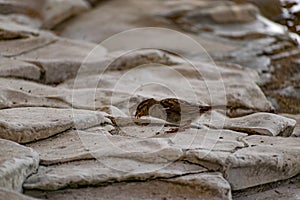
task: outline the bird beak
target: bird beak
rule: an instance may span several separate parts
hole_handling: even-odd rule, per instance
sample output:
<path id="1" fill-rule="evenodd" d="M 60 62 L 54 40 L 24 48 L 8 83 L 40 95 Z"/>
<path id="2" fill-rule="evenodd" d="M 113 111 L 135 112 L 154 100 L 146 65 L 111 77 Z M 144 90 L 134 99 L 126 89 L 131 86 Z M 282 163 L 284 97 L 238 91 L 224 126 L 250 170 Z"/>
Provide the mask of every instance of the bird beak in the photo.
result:
<path id="1" fill-rule="evenodd" d="M 141 113 L 139 112 L 138 111 L 135 115 L 136 118 L 140 118 L 141 117 Z"/>

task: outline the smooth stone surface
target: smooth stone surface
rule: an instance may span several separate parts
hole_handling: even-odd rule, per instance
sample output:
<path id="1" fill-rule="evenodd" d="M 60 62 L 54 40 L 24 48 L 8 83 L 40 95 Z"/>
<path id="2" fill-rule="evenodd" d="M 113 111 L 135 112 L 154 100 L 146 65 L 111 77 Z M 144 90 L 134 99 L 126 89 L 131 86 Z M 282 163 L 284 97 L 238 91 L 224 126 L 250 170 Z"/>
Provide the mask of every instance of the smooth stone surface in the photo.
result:
<path id="1" fill-rule="evenodd" d="M 31 94 L 31 92 L 23 91 L 23 88 L 18 90 L 0 86 L 0 107 L 1 109 L 6 108 L 27 107 L 43 107 L 64 108 L 71 108 L 71 105 L 63 101 L 64 100 L 54 96 L 51 97 L 51 95 L 45 97 Z"/>
<path id="2" fill-rule="evenodd" d="M 233 190 L 239 190 L 259 185 L 286 179 L 290 178 L 300 173 L 299 147 L 300 141 L 299 139 L 291 138 L 282 138 L 278 137 L 274 138 L 265 136 L 250 136 L 245 138 L 246 143 L 251 143 L 249 147 L 238 150 L 227 158 L 227 166 L 225 178 L 230 182 Z"/>
<path id="3" fill-rule="evenodd" d="M 296 122 L 295 120 L 278 115 L 270 113 L 255 113 L 246 116 L 235 118 L 228 118 L 226 119 L 224 124 L 212 124 L 208 124 L 208 126 L 216 128 L 221 128 L 228 129 L 236 131 L 245 132 L 249 134 L 255 134 L 273 136 L 282 136 L 289 137 L 293 132 L 295 125 L 296 127 Z"/>
<path id="4" fill-rule="evenodd" d="M 151 180 L 144 182 L 133 182 L 133 181 L 122 183 L 116 183 L 107 186 L 73 189 L 68 189 L 56 191 L 50 191 L 46 193 L 49 199 L 77 199 L 75 198 L 96 199 L 101 197 L 101 199 L 112 200 L 118 199 L 123 200 L 127 200 L 128 198 L 136 200 L 143 199 L 152 199 L 156 200 L 167 199 L 173 199 L 178 200 L 187 199 L 204 200 L 208 199 L 217 200 L 221 200 L 231 199 L 230 186 L 220 173 L 199 173 L 201 174 L 186 175 L 181 177 L 175 178 L 156 180 Z M 43 197 L 44 192 L 32 190 L 25 193 L 32 196 Z"/>
<path id="5" fill-rule="evenodd" d="M 17 200 L 38 200 L 29 196 L 22 195 L 21 193 L 18 193 L 14 191 L 3 188 L 0 188 L 0 199 Z"/>
<path id="6" fill-rule="evenodd" d="M 32 148 L 39 153 L 42 166 L 43 165 L 49 165 L 79 160 L 94 159 L 92 151 L 96 149 L 100 149 L 103 141 L 102 138 L 105 138 L 105 141 L 107 141 L 107 138 L 111 138 L 108 140 L 117 140 L 115 139 L 124 140 L 128 140 L 131 138 L 124 137 L 112 136 L 103 128 L 105 127 L 101 127 L 97 131 L 93 131 L 93 133 L 86 132 L 77 130 L 71 130 L 49 138 L 26 145 L 27 146 Z M 85 136 L 85 143 L 80 139 Z M 84 145 L 88 143 L 89 141 L 91 145 Z"/>
<path id="7" fill-rule="evenodd" d="M 32 36 L 27 38 L 15 40 L 4 40 L 0 41 L 0 46 L 1 56 L 5 56 L 10 57 L 17 56 L 27 52 L 29 52 L 42 47 L 47 46 L 47 45 L 52 43 L 58 39 L 53 36 L 52 36 L 41 34 L 43 35 L 37 36 Z"/>
<path id="8" fill-rule="evenodd" d="M 1 57 L 0 60 L 0 76 L 3 77 L 13 77 L 18 78 L 35 80 L 39 80 L 41 76 L 41 69 L 35 65 L 17 60 L 16 59 L 12 59 Z"/>
<path id="9" fill-rule="evenodd" d="M 275 199 L 282 200 L 292 200 L 299 199 L 300 197 L 300 185 L 299 178 L 296 178 L 296 181 L 293 177 L 293 179 L 285 181 L 283 184 L 279 183 L 277 187 L 268 189 L 270 188 L 258 192 L 256 191 L 251 191 L 239 194 L 233 195 L 235 197 L 232 199 L 241 200 L 271 200 Z"/>
<path id="10" fill-rule="evenodd" d="M 34 107 L 29 107 L 27 108 L 14 108 L 10 109 L 0 110 L 0 125 L 1 138 L 11 140 L 20 143 L 25 143 L 49 137 L 56 134 L 60 133 L 68 129 L 73 128 L 79 128 L 77 129 L 87 128 L 110 120 L 104 118 L 101 112 L 96 112 L 83 110 L 61 109 L 50 108 Z"/>
<path id="11" fill-rule="evenodd" d="M 149 1 L 129 0 L 126 3 L 121 0 L 112 0 L 108 2 L 104 1 L 90 11 L 77 16 L 70 20 L 62 24 L 57 29 L 61 36 L 69 38 L 93 42 L 99 43 L 103 42 L 109 45 L 106 46 L 109 51 L 118 50 L 123 50 L 127 49 L 132 50 L 138 48 L 150 48 L 154 46 L 160 49 L 167 49 L 173 52 L 177 52 L 182 55 L 192 54 L 200 50 L 196 43 L 200 44 L 209 52 L 227 52 L 238 48 L 238 45 L 231 44 L 220 42 L 197 36 L 189 33 L 184 33 L 194 40 L 193 44 L 188 44 L 181 39 L 184 39 L 173 32 L 166 34 L 165 30 L 156 29 L 155 33 L 146 31 L 142 31 L 132 37 L 127 37 L 115 40 L 110 36 L 139 27 L 159 27 L 168 28 L 172 30 L 182 31 L 182 29 L 178 29 L 174 26 L 165 22 L 165 20 L 158 16 L 161 13 L 177 7 L 177 5 L 173 5 L 169 2 L 162 2 L 158 0 Z M 105 39 L 113 39 L 113 44 Z M 106 23 L 108 18 L 111 23 Z M 146 44 L 142 46 L 139 44 Z M 197 48 L 193 45 L 196 44 Z"/>
<path id="12" fill-rule="evenodd" d="M 123 136 L 111 136 L 105 129 L 94 132 L 70 131 L 49 139 L 28 145 L 40 153 L 42 164 L 54 164 L 87 159 L 98 159 L 105 164 L 113 167 L 127 162 L 126 159 L 133 160 L 132 165 L 130 162 L 128 166 L 136 167 L 133 162 L 135 161 L 147 163 L 155 163 L 160 162 L 162 163 L 175 161 L 183 154 L 180 148 L 173 146 L 171 141 L 167 138 L 135 138 Z M 123 166 L 120 170 L 126 170 L 127 166 Z M 125 162 L 119 160 L 124 158 Z"/>
<path id="13" fill-rule="evenodd" d="M 299 160 L 299 156 L 298 156 L 300 141 L 298 138 L 288 138 L 252 135 L 242 138 L 241 141 L 247 146 L 243 148 L 238 148 L 233 152 L 218 151 L 201 149 L 193 149 L 186 152 L 183 159 L 193 163 L 198 164 L 210 170 L 219 171 L 224 172 L 226 180 L 230 183 L 233 190 L 241 190 L 247 188 L 290 178 L 300 173 Z"/>
<path id="14" fill-rule="evenodd" d="M 22 189 L 22 185 L 25 180 L 28 176 L 36 171 L 39 165 L 39 156 L 35 151 L 30 148 L 22 146 L 16 143 L 6 140 L 0 139 L 0 179 L 0 187 L 5 188 L 10 190 L 21 191 Z M 3 191 L 0 190 L 0 198 L 3 194 Z"/>
<path id="15" fill-rule="evenodd" d="M 243 137 L 247 136 L 247 134 L 232 131 L 224 130 L 213 130 L 209 129 L 207 130 L 199 129 L 201 130 L 193 129 L 189 129 L 185 131 L 177 133 L 172 136 L 169 136 L 174 145 L 186 150 L 191 149 L 206 150 L 217 151 L 232 152 L 236 149 L 245 147 L 244 143 L 240 141 Z"/>
<path id="16" fill-rule="evenodd" d="M 191 163 L 198 164 L 210 170 L 215 171 L 221 171 L 223 172 L 227 164 L 227 159 L 229 155 L 231 155 L 232 152 L 220 151 L 216 151 L 208 149 L 191 149 L 193 150 L 188 150 L 185 154 L 183 159 L 186 160 Z"/>
<path id="17" fill-rule="evenodd" d="M 239 141 L 244 137 L 248 135 L 246 134 L 224 130 L 197 130 L 193 129 L 171 135 L 165 134 L 161 130 L 161 134 L 157 135 L 157 129 L 161 128 L 158 126 L 143 127 L 137 126 L 133 127 L 129 126 L 131 129 L 127 127 L 120 128 L 123 132 L 124 136 L 119 136 L 117 135 L 111 136 L 104 127 L 93 128 L 82 131 L 72 130 L 44 140 L 26 145 L 36 150 L 40 154 L 41 160 L 41 164 L 45 165 L 49 165 L 79 160 L 107 157 L 108 156 L 125 156 L 125 158 L 131 158 L 129 153 L 129 157 L 118 152 L 115 148 L 121 145 L 123 148 L 123 142 L 129 144 L 140 151 L 144 148 L 139 146 L 137 142 L 140 140 L 146 145 L 147 138 L 143 137 L 155 137 L 153 138 L 148 138 L 150 147 L 148 147 L 154 151 L 148 156 L 141 157 L 137 154 L 131 154 L 137 156 L 130 159 L 142 159 L 142 161 L 154 159 L 150 156 L 155 156 L 159 151 L 160 146 L 156 146 L 151 147 L 151 141 L 157 141 L 158 145 L 160 140 L 167 142 L 164 146 L 171 149 L 175 147 L 182 149 L 202 149 L 216 151 L 234 152 L 235 148 L 241 148 L 245 147 L 243 142 Z M 144 132 L 150 132 L 152 135 L 145 136 Z M 132 136 L 141 138 L 143 139 L 132 138 Z M 125 148 L 127 153 L 131 151 Z M 105 144 L 110 142 L 110 145 Z M 167 131 L 169 127 L 164 130 Z M 108 149 L 104 149 L 105 146 Z M 133 133 L 135 130 L 136 134 Z"/>
<path id="18" fill-rule="evenodd" d="M 52 29 L 57 25 L 65 20 L 83 12 L 89 10 L 90 7 L 88 3 L 84 0 L 45 0 L 42 11 L 41 10 L 43 17 L 43 21 L 42 28 L 48 29 Z"/>
<path id="19" fill-rule="evenodd" d="M 206 169 L 200 166 L 183 162 L 182 161 L 167 163 L 150 163 L 136 162 L 132 164 L 142 165 L 140 168 L 133 168 L 127 171 L 121 171 L 116 168 L 121 166 L 114 166 L 115 168 L 112 168 L 103 164 L 101 160 L 97 161 L 91 160 L 89 161 L 69 162 L 69 163 L 58 165 L 54 165 L 46 167 L 40 166 L 38 173 L 31 176 L 27 179 L 23 186 L 27 190 L 56 190 L 68 187 L 72 188 L 76 188 L 80 186 L 88 186 L 105 185 L 109 183 L 129 181 L 142 181 L 160 178 L 170 178 L 195 173 L 199 173 L 207 171 Z M 125 166 L 123 161 L 123 167 L 128 167 L 129 162 Z"/>
<path id="20" fill-rule="evenodd" d="M 106 54 L 106 49 L 98 45 L 90 43 L 85 43 L 73 40 L 63 39 L 59 39 L 54 42 L 50 44 L 36 50 L 24 53 L 18 57 L 21 61 L 22 60 L 39 64 L 43 69 L 45 73 L 44 80 L 42 80 L 46 83 L 58 83 L 68 78 L 75 77 L 79 68 L 80 68 L 82 64 L 95 66 L 102 67 L 100 63 L 103 63 L 103 58 Z M 84 62 L 87 56 L 88 56 L 88 62 Z M 93 52 L 92 56 L 93 57 L 89 56 L 92 50 Z"/>

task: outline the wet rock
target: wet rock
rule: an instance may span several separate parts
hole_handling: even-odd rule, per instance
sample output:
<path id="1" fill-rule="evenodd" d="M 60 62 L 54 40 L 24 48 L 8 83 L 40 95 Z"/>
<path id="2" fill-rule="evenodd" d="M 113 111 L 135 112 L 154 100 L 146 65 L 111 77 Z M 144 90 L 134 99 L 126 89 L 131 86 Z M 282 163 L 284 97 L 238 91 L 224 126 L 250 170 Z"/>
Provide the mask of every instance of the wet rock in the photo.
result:
<path id="1" fill-rule="evenodd" d="M 99 196 L 104 199 L 119 199 L 124 200 L 128 198 L 128 196 L 133 199 L 146 199 L 148 198 L 158 200 L 166 198 L 178 200 L 181 199 L 211 199 L 216 200 L 227 199 L 231 199 L 230 186 L 220 173 L 200 173 L 202 174 L 187 175 L 182 177 L 158 180 L 151 180 L 144 182 L 135 182 L 115 183 L 107 186 L 75 189 L 68 189 L 57 191 L 47 192 L 47 198 L 52 199 L 81 198 L 87 198 L 87 193 L 89 199 L 99 198 Z M 43 192 L 39 191 L 25 191 L 30 195 L 38 197 L 43 197 Z"/>
<path id="2" fill-rule="evenodd" d="M 225 124 L 209 124 L 207 125 L 212 127 L 219 128 L 223 128 L 237 131 L 244 132 L 251 134 L 255 134 L 273 136 L 283 136 L 288 137 L 291 135 L 296 124 L 296 121 L 282 116 L 269 113 L 255 113 L 253 114 L 237 118 L 226 119 L 224 123 Z"/>
<path id="3" fill-rule="evenodd" d="M 41 72 L 40 68 L 30 63 L 23 62 L 15 59 L 11 59 L 2 57 L 1 59 L 0 57 L 0 76 L 3 77 L 11 77 L 27 79 L 35 80 L 39 80 L 41 76 Z"/>
<path id="4" fill-rule="evenodd" d="M 0 187 L 2 187 L 10 190 L 21 191 L 22 189 L 22 185 L 24 181 L 28 176 L 36 171 L 38 167 L 39 163 L 39 157 L 37 153 L 30 148 L 22 146 L 16 143 L 6 140 L 0 139 L 0 147 L 1 151 L 0 155 Z M 5 194 L 3 190 L 0 190 L 0 197 Z"/>
<path id="5" fill-rule="evenodd" d="M 91 65 L 96 65 L 102 67 L 100 63 L 103 63 L 103 57 L 106 53 L 106 50 L 102 47 L 96 44 L 84 43 L 78 41 L 74 41 L 65 39 L 59 39 L 51 44 L 45 46 L 34 51 L 31 51 L 27 53 L 24 53 L 17 58 L 29 62 L 36 63 L 44 70 L 45 76 L 43 81 L 47 83 L 57 83 L 62 81 L 68 78 L 75 77 L 78 70 L 82 64 Z M 88 63 L 85 62 L 85 58 L 90 54 L 93 49 L 93 57 L 89 57 Z"/>
<path id="6" fill-rule="evenodd" d="M 2 188 L 0 188 L 0 199 L 6 199 L 21 200 L 35 200 L 37 199 L 27 196 L 23 195 L 20 193 L 14 192 L 16 191 L 9 190 Z"/>
<path id="7" fill-rule="evenodd" d="M 0 110 L 1 115 L 0 119 L 1 127 L 1 138 L 11 140 L 20 143 L 24 143 L 46 138 L 64 131 L 71 128 L 87 128 L 99 124 L 104 123 L 105 119 L 100 112 L 95 112 L 82 110 L 62 109 L 49 108 L 35 107 L 30 107 L 26 108 L 14 108 L 10 109 Z"/>
<path id="8" fill-rule="evenodd" d="M 43 6 L 42 12 L 43 18 L 43 23 L 42 28 L 48 29 L 52 29 L 53 28 L 60 23 L 69 18 L 73 16 L 81 13 L 88 10 L 90 8 L 88 3 L 84 0 L 62 0 L 64 1 L 58 0 L 46 0 Z"/>

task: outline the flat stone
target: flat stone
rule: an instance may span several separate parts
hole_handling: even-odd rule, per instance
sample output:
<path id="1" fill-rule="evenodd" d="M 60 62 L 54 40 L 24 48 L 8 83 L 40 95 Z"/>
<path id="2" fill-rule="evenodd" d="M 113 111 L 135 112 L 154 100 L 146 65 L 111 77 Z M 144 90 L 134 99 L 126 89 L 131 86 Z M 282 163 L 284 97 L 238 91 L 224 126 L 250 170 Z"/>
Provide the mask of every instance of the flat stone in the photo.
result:
<path id="1" fill-rule="evenodd" d="M 0 84 L 3 92 L 0 105 L 4 108 L 11 107 L 19 107 L 23 105 L 38 107 L 36 106 L 42 106 L 60 108 L 67 108 L 72 106 L 73 108 L 82 109 L 94 110 L 98 109 L 101 110 L 105 110 L 105 106 L 110 106 L 111 102 L 112 96 L 114 96 L 114 101 L 126 101 L 126 97 L 131 96 L 127 93 L 122 92 L 114 93 L 113 89 L 96 89 L 91 88 L 85 89 L 68 89 L 61 87 L 55 87 L 34 82 L 24 80 L 8 78 L 0 78 Z M 19 98 L 13 99 L 9 99 L 14 93 Z"/>
<path id="2" fill-rule="evenodd" d="M 290 178 L 300 173 L 299 158 L 299 148 L 300 140 L 295 138 L 267 137 L 269 136 L 250 136 L 243 139 L 249 144 L 249 147 L 238 150 L 227 158 L 227 166 L 225 178 L 230 182 L 233 190 L 239 190 L 259 185 L 286 179 Z"/>
<path id="3" fill-rule="evenodd" d="M 176 199 L 174 200 L 187 199 L 203 200 L 207 199 L 220 200 L 231 199 L 231 195 L 230 186 L 220 173 L 201 173 L 199 174 L 188 175 L 176 178 L 172 178 L 165 180 L 164 179 L 158 180 L 151 180 L 144 182 L 135 182 L 115 183 L 107 186 L 73 189 L 67 189 L 55 191 L 26 191 L 26 194 L 41 198 L 46 195 L 48 199 L 69 199 L 76 198 L 95 199 L 101 197 L 101 199 L 113 200 L 116 199 L 125 200 L 129 198 L 132 199 L 153 199 L 157 200 L 166 199 Z"/>
<path id="4" fill-rule="evenodd" d="M 186 160 L 191 163 L 198 164 L 210 170 L 215 171 L 223 171 L 225 166 L 227 165 L 227 159 L 230 154 L 231 156 L 231 152 L 221 151 L 216 151 L 209 149 L 191 149 L 193 150 L 188 150 L 185 154 L 183 159 Z"/>
<path id="5" fill-rule="evenodd" d="M 97 161 L 92 160 L 88 161 L 72 162 L 59 165 L 53 165 L 46 167 L 41 166 L 37 174 L 30 176 L 23 185 L 26 190 L 56 190 L 68 187 L 71 188 L 76 188 L 80 186 L 88 186 L 105 185 L 109 183 L 129 181 L 142 181 L 160 178 L 169 178 L 186 175 L 192 173 L 199 173 L 207 171 L 205 168 L 180 161 L 167 164 L 165 163 L 150 163 L 136 162 L 135 165 L 138 164 L 142 166 L 138 169 L 136 168 L 129 171 L 121 171 L 116 168 L 112 168 L 103 164 L 101 160 Z M 122 166 L 128 167 L 130 163 L 134 165 L 133 161 L 128 161 L 126 166 L 124 160 Z"/>
<path id="6" fill-rule="evenodd" d="M 278 115 L 270 113 L 255 113 L 253 114 L 237 118 L 230 118 L 226 119 L 224 124 L 219 124 L 219 127 L 218 126 L 218 124 L 209 124 L 209 126 L 218 128 L 222 128 L 233 130 L 237 131 L 244 132 L 251 134 L 255 134 L 273 136 L 283 136 L 287 137 L 291 135 L 296 124 L 295 120 Z"/>
<path id="7" fill-rule="evenodd" d="M 15 59 L 11 59 L 2 57 L 0 60 L 0 76 L 3 77 L 13 77 L 18 78 L 35 80 L 39 80 L 41 76 L 41 72 L 40 68 L 33 64 L 20 61 Z"/>
<path id="8" fill-rule="evenodd" d="M 10 57 L 20 55 L 23 53 L 31 51 L 35 49 L 37 49 L 47 45 L 57 40 L 55 37 L 51 36 L 39 35 L 41 36 L 34 36 L 22 39 L 14 40 L 4 40 L 0 41 L 0 46 L 1 56 L 5 56 Z"/>
<path id="9" fill-rule="evenodd" d="M 100 148 L 100 144 L 98 144 L 99 140 L 101 144 L 103 140 L 115 140 L 119 138 L 119 140 L 127 140 L 130 138 L 124 137 L 120 137 L 116 136 L 112 137 L 102 126 L 99 130 L 92 132 L 94 133 L 96 132 L 98 134 L 94 134 L 82 131 L 76 130 L 71 130 L 49 138 L 34 143 L 30 143 L 26 146 L 30 147 L 39 153 L 40 157 L 40 163 L 43 165 L 50 165 L 67 162 L 79 160 L 94 159 L 93 153 L 90 151 Z M 85 137 L 85 143 L 81 142 L 81 138 Z M 90 145 L 86 146 L 86 145 L 89 141 Z"/>
<path id="10" fill-rule="evenodd" d="M 6 108 L 27 107 L 43 107 L 64 108 L 71 108 L 70 104 L 66 103 L 62 99 L 54 97 L 51 97 L 51 95 L 45 97 L 31 94 L 25 91 L 13 89 L 8 88 L 0 86 L 0 109 Z"/>
<path id="11" fill-rule="evenodd" d="M 299 176 L 286 181 L 281 181 L 284 183 L 279 183 L 277 187 L 271 188 L 267 188 L 263 190 L 264 191 L 254 189 L 254 190 L 247 192 L 237 192 L 237 193 L 233 195 L 233 199 L 240 200 L 257 200 L 274 199 L 274 198 L 282 200 L 292 200 L 299 199 L 300 195 L 300 186 L 299 177 Z"/>
<path id="12" fill-rule="evenodd" d="M 39 17 L 40 15 L 39 9 L 40 10 L 42 6 L 42 2 L 38 0 L 26 0 L 22 1 L 16 0 L 9 1 L 5 0 L 1 0 L 0 3 L 0 13 L 3 14 L 9 14 L 18 13 L 31 16 Z"/>
<path id="13" fill-rule="evenodd" d="M 101 112 L 96 112 L 83 110 L 67 109 L 44 108 L 40 107 L 29 107 L 25 108 L 14 108 L 10 109 L 0 110 L 1 138 L 11 140 L 20 143 L 25 143 L 49 137 L 56 134 L 60 133 L 68 129 L 73 128 L 78 128 L 78 129 L 91 127 L 92 126 L 103 123 L 109 120 L 104 118 Z"/>
<path id="14" fill-rule="evenodd" d="M 11 20 L 10 18 L 6 18 L 2 16 L 0 16 L 0 22 L 1 32 L 0 36 L 1 40 L 8 40 L 21 39 L 25 39 L 34 36 L 38 36 L 41 32 L 37 30 L 27 26 L 23 25 Z M 1 6 L 1 1 L 0 4 Z"/>
<path id="15" fill-rule="evenodd" d="M 176 133 L 172 136 L 169 136 L 174 145 L 186 150 L 191 149 L 197 149 L 217 151 L 232 152 L 236 149 L 245 147 L 244 143 L 240 141 L 243 137 L 247 136 L 247 134 L 232 131 L 222 130 L 213 130 L 209 129 L 205 130 L 201 129 L 197 130 L 198 129 L 189 129 L 185 131 Z"/>
<path id="16" fill-rule="evenodd" d="M 174 179 L 170 179 L 167 181 L 178 183 L 178 184 L 189 185 L 193 187 L 195 186 L 201 188 L 207 188 L 207 196 L 213 196 L 210 198 L 215 199 L 219 199 L 217 198 L 224 199 L 231 199 L 231 188 L 229 184 L 223 177 L 221 173 L 217 172 L 213 173 L 204 173 L 192 175 L 182 176 Z"/>
<path id="17" fill-rule="evenodd" d="M 171 7 L 174 8 L 178 7 L 169 2 L 162 2 L 158 0 L 154 0 L 150 2 L 144 1 L 129 0 L 125 3 L 121 0 L 115 0 L 107 2 L 103 2 L 90 11 L 77 16 L 61 24 L 57 29 L 61 36 L 69 38 L 94 42 L 103 44 L 109 51 L 126 50 L 131 50 L 143 48 L 152 48 L 169 50 L 172 52 L 177 52 L 181 54 L 192 54 L 199 51 L 199 45 L 195 49 L 195 40 L 200 44 L 209 52 L 225 52 L 236 49 L 238 45 L 219 42 L 188 33 L 184 34 L 194 40 L 193 42 L 188 44 L 182 35 L 171 31 L 166 32 L 163 28 L 169 28 L 169 30 L 176 30 L 175 26 L 168 24 L 165 20 L 158 16 L 161 12 L 170 10 Z M 128 37 L 128 35 L 124 38 L 120 35 L 115 40 L 110 36 L 132 29 L 138 28 L 139 27 L 160 27 L 153 32 L 145 30 L 139 31 Z M 106 23 L 109 17 L 111 23 Z M 177 29 L 178 31 L 182 31 L 182 29 Z M 109 38 L 113 40 L 105 40 Z M 145 44 L 142 46 L 139 44 Z M 184 3 L 189 3 L 185 1 Z"/>
<path id="18" fill-rule="evenodd" d="M 296 120 L 296 122 L 297 122 L 293 132 L 291 136 L 298 137 L 300 137 L 300 115 L 298 114 L 299 115 L 295 114 L 279 114 L 285 117 L 290 118 Z"/>
<path id="19" fill-rule="evenodd" d="M 10 190 L 4 188 L 0 188 L 0 199 L 6 199 L 21 200 L 37 200 L 37 199 L 27 196 L 24 195 L 20 193 Z"/>
<path id="20" fill-rule="evenodd" d="M 249 4 L 235 5 L 228 2 L 226 3 L 222 3 L 219 5 L 214 4 L 212 1 L 211 6 L 209 3 L 206 8 L 206 6 L 196 8 L 196 9 L 189 12 L 187 14 L 184 18 L 184 20 L 193 21 L 198 23 L 201 22 L 206 22 L 210 19 L 210 22 L 221 24 L 232 23 L 247 23 L 255 21 L 257 19 L 258 9 L 254 6 Z"/>
<path id="21" fill-rule="evenodd" d="M 0 139 L 0 150 L 1 148 L 0 155 L 0 187 L 5 188 L 10 190 L 21 191 L 22 189 L 22 185 L 25 180 L 28 176 L 36 171 L 39 165 L 39 157 L 37 153 L 30 148 L 22 146 L 18 144 L 11 141 Z M 3 190 L 0 190 L 0 198 L 3 194 Z"/>
<path id="22" fill-rule="evenodd" d="M 24 15 L 20 13 L 12 13 L 14 14 L 4 15 L 0 15 L 0 18 L 11 21 L 15 23 L 36 29 L 37 29 L 41 26 L 42 22 L 42 20 L 41 18 L 37 18 L 33 16 Z"/>
<path id="23" fill-rule="evenodd" d="M 42 28 L 48 29 L 52 29 L 57 25 L 65 20 L 83 12 L 89 10 L 90 6 L 89 5 L 86 1 L 82 0 L 46 0 L 43 6 L 42 13 L 43 17 L 43 21 Z"/>
<path id="24" fill-rule="evenodd" d="M 31 51 L 27 53 L 24 53 L 18 57 L 21 61 L 22 60 L 30 62 L 35 63 L 42 67 L 45 73 L 44 82 L 49 83 L 57 83 L 69 78 L 75 77 L 79 68 L 82 64 L 89 65 L 96 65 L 102 67 L 106 67 L 101 65 L 103 62 L 103 58 L 106 53 L 105 49 L 99 45 L 89 43 L 85 43 L 77 41 L 65 39 L 58 39 L 57 41 L 51 44 L 45 46 L 34 51 Z M 93 50 L 93 57 L 89 56 L 88 62 L 85 62 L 85 58 L 92 52 Z"/>
<path id="25" fill-rule="evenodd" d="M 187 100 L 188 101 L 197 101 L 198 103 L 218 105 L 228 105 L 238 109 L 228 110 L 228 114 L 232 116 L 238 116 L 257 111 L 270 111 L 274 108 L 272 106 L 255 82 L 258 78 L 257 73 L 252 70 L 243 68 L 237 65 L 218 64 L 218 66 L 207 63 L 196 62 L 191 65 L 189 63 L 167 66 L 163 66 L 156 64 L 144 65 L 128 70 L 124 67 L 124 70 L 116 71 L 107 71 L 98 75 L 82 75 L 67 81 L 59 87 L 87 89 L 81 91 L 86 91 L 91 88 L 97 88 L 91 97 L 86 99 L 96 99 L 96 102 L 85 103 L 85 105 L 94 104 L 100 101 L 104 102 L 104 97 L 111 96 L 109 101 L 113 103 L 113 106 L 117 107 L 126 114 L 128 113 L 128 102 L 135 97 L 137 103 L 146 98 L 156 98 L 160 99 L 173 97 Z M 78 93 L 74 96 L 80 95 L 76 99 L 87 97 Z M 107 91 L 106 95 L 101 94 L 105 91 Z M 129 107 L 134 106 L 131 102 Z M 177 85 L 181 85 L 180 89 Z"/>
<path id="26" fill-rule="evenodd" d="M 32 144 L 28 145 L 39 152 L 41 157 L 41 163 L 48 165 L 49 164 L 54 164 L 86 159 L 98 159 L 105 163 L 108 166 L 113 166 L 115 167 L 123 162 L 120 158 L 135 160 L 142 162 L 167 162 L 178 159 L 182 154 L 181 149 L 174 147 L 169 139 L 165 138 L 135 138 L 124 136 L 112 136 L 104 129 L 92 132 L 70 131 L 60 135 Z M 121 169 L 125 170 L 127 166 L 123 166 Z M 74 151 L 74 146 L 77 146 L 76 151 Z M 168 153 L 168 158 L 163 155 Z M 113 165 L 117 161 L 119 164 Z M 116 157 L 116 160 L 111 159 Z"/>

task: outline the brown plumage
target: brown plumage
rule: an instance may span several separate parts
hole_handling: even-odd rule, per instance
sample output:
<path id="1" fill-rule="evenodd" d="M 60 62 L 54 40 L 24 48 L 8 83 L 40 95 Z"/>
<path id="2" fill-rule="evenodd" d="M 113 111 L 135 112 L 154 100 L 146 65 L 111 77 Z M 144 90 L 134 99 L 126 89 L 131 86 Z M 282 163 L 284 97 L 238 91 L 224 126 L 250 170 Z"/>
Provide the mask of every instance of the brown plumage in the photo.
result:
<path id="1" fill-rule="evenodd" d="M 173 124 L 177 125 L 181 127 L 189 125 L 199 116 L 204 113 L 210 110 L 215 109 L 220 109 L 225 110 L 229 108 L 229 107 L 225 105 L 211 106 L 206 106 L 190 103 L 186 101 L 173 98 L 169 98 L 158 101 L 152 98 L 150 98 L 141 102 L 137 107 L 135 115 L 136 118 L 139 118 L 143 116 L 150 116 L 162 119 Z"/>

